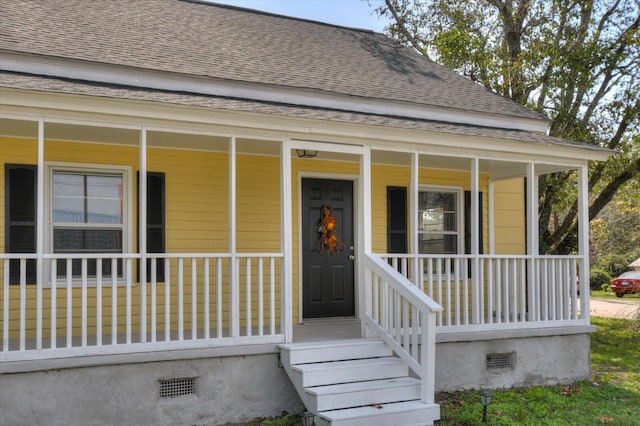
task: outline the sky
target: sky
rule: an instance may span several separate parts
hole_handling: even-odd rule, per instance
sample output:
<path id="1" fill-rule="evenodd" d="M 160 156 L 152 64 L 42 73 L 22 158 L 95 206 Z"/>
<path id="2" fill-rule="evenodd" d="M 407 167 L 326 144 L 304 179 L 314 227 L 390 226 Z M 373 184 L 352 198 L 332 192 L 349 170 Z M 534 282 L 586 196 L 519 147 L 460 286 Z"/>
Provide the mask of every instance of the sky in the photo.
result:
<path id="1" fill-rule="evenodd" d="M 373 11 L 376 7 L 384 3 L 384 0 L 212 0 L 213 2 L 260 10 L 272 13 L 314 20 L 343 26 L 367 29 L 382 32 L 386 24 L 386 20 L 381 19 Z"/>

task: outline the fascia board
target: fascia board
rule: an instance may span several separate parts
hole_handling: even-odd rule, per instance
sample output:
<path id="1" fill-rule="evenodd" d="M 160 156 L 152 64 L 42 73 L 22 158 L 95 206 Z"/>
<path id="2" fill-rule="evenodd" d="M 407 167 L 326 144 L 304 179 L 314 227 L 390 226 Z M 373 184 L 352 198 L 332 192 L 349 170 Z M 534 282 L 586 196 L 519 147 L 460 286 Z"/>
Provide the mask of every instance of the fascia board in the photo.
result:
<path id="1" fill-rule="evenodd" d="M 460 152 L 463 157 L 489 155 L 494 158 L 522 158 L 523 162 L 537 158 L 554 159 L 572 164 L 576 161 L 605 161 L 615 152 L 606 150 L 556 144 L 531 142 L 405 129 L 293 117 L 287 117 L 256 113 L 134 100 L 128 100 L 16 89 L 0 88 L 2 104 L 37 117 L 46 111 L 46 115 L 107 123 L 111 122 L 134 126 L 149 126 L 181 128 L 187 125 L 192 129 L 197 128 L 204 132 L 241 133 L 278 139 L 289 138 L 325 142 L 378 145 L 391 150 L 396 142 L 426 152 L 432 151 L 439 154 Z"/>
<path id="2" fill-rule="evenodd" d="M 1 51 L 0 70 L 45 76 L 113 84 L 142 88 L 262 101 L 390 116 L 520 130 L 544 133 L 548 131 L 549 121 L 543 118 L 535 119 L 506 115 L 490 114 L 473 111 L 460 110 L 413 103 L 371 98 L 364 98 L 342 94 L 314 90 L 239 81 L 231 81 L 202 76 L 180 74 L 114 65 L 7 51 Z"/>

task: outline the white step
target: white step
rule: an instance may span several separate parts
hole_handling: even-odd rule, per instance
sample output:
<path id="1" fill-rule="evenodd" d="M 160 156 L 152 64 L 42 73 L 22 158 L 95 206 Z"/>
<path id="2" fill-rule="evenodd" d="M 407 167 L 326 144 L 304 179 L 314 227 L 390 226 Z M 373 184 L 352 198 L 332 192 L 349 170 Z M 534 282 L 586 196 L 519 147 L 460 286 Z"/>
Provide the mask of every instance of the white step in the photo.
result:
<path id="1" fill-rule="evenodd" d="M 440 419 L 440 408 L 438 404 L 426 404 L 419 401 L 411 401 L 407 402 L 403 402 L 338 410 L 334 411 L 323 411 L 316 414 L 315 421 L 315 426 L 422 426 L 433 425 L 434 420 Z"/>
<path id="2" fill-rule="evenodd" d="M 301 384 L 304 388 L 315 386 L 373 380 L 401 377 L 408 375 L 408 367 L 401 359 L 394 357 L 364 359 L 308 364 L 291 365 L 292 372 L 301 374 L 302 378 Z"/>
<path id="3" fill-rule="evenodd" d="M 381 339 L 364 339 L 350 339 L 325 342 L 312 342 L 280 345 L 280 348 L 289 352 L 289 360 L 291 365 L 320 362 L 346 360 L 392 356 L 392 351 Z"/>
<path id="4" fill-rule="evenodd" d="M 314 405 L 306 407 L 310 411 L 315 412 L 370 405 L 413 400 L 419 400 L 421 396 L 420 381 L 411 377 L 401 377 L 388 379 L 310 387 L 305 388 L 305 392 L 311 395 Z"/>

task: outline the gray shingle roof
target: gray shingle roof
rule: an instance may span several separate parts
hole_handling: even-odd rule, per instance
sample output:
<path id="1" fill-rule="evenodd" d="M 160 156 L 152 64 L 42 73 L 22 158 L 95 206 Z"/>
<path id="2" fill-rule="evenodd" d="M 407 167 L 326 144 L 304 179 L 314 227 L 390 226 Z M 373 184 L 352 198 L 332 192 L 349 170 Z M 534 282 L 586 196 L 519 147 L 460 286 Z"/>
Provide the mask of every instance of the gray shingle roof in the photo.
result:
<path id="1" fill-rule="evenodd" d="M 549 136 L 536 132 L 513 130 L 403 118 L 289 105 L 201 95 L 109 85 L 73 81 L 57 78 L 52 78 L 4 72 L 0 72 L 0 87 L 94 96 L 110 98 L 147 101 L 264 114 L 269 114 L 290 117 L 326 120 L 338 122 L 447 133 L 460 135 L 518 141 L 533 143 L 578 147 L 595 151 L 608 151 L 598 146 L 583 144 Z"/>
<path id="2" fill-rule="evenodd" d="M 0 20 L 0 49 L 147 69 L 314 90 L 363 98 L 371 98 L 526 118 L 543 119 L 541 115 L 501 96 L 497 95 L 377 33 L 273 15 L 225 6 L 173 0 L 2 0 Z"/>

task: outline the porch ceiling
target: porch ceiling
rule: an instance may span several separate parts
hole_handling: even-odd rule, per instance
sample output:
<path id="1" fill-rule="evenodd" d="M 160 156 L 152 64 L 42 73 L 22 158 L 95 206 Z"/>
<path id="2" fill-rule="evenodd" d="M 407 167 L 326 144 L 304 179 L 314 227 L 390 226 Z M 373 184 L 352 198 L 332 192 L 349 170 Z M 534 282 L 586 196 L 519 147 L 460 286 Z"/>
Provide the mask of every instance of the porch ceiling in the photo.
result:
<path id="1" fill-rule="evenodd" d="M 54 123 L 46 122 L 44 129 L 45 140 L 138 146 L 140 142 L 140 128 L 124 128 L 117 126 L 112 127 L 71 123 Z M 170 148 L 207 151 L 228 151 L 230 135 L 200 134 L 186 131 L 147 130 L 147 146 L 155 148 Z M 33 121 L 7 118 L 1 118 L 0 123 L 0 135 L 12 137 L 37 140 L 38 135 L 37 121 Z M 280 149 L 279 141 L 262 140 L 245 138 L 237 138 L 237 152 L 242 153 L 261 155 L 279 155 Z"/>
<path id="2" fill-rule="evenodd" d="M 45 140 L 98 143 L 135 146 L 139 146 L 140 128 L 115 125 L 112 127 L 88 124 L 46 122 L 44 130 Z M 231 135 L 219 134 L 205 134 L 192 132 L 188 129 L 172 131 L 155 128 L 147 131 L 147 146 L 151 148 L 168 148 L 208 151 L 227 152 Z M 419 167 L 459 171 L 467 171 L 471 169 L 470 157 L 461 154 L 457 156 L 434 153 L 422 153 L 419 159 Z M 492 159 L 480 159 L 480 172 L 496 179 L 525 176 L 527 163 Z M 245 137 L 236 137 L 236 151 L 241 154 L 280 156 L 280 141 Z M 37 122 L 33 121 L 9 118 L 1 118 L 0 123 L 0 135 L 37 140 Z M 410 167 L 412 153 L 394 151 L 390 149 L 373 149 L 371 155 L 372 163 Z M 319 151 L 316 157 L 307 161 L 320 160 L 351 162 L 359 162 L 359 156 L 353 154 Z M 536 163 L 536 171 L 542 174 L 554 172 L 568 168 L 550 164 Z M 292 154 L 295 159 L 296 155 L 295 149 Z"/>
<path id="3" fill-rule="evenodd" d="M 487 159 L 481 159 L 479 163 L 480 167 L 480 173 L 487 174 L 492 178 L 497 179 L 504 179 L 514 177 L 521 177 L 526 176 L 526 171 L 527 163 L 501 160 Z M 419 168 L 426 168 L 469 172 L 471 169 L 471 158 L 462 156 L 452 156 L 433 154 L 421 154 L 419 158 Z M 373 150 L 371 155 L 372 163 L 399 166 L 410 167 L 412 153 L 381 150 Z M 536 173 L 545 174 L 568 169 L 568 167 L 561 167 L 557 165 L 536 163 Z"/>

